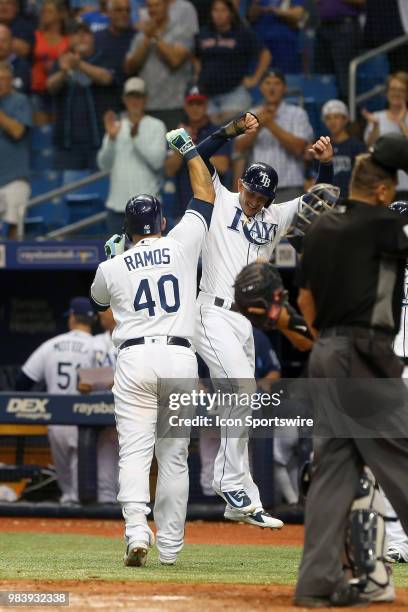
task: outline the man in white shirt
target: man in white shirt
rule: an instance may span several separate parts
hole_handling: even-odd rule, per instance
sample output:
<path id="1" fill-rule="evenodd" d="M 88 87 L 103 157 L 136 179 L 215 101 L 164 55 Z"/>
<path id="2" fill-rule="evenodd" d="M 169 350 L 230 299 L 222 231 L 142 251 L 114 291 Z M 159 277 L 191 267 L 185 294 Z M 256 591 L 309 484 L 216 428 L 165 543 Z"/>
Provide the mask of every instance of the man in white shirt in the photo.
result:
<path id="1" fill-rule="evenodd" d="M 82 368 L 89 368 L 92 364 L 92 341 L 91 328 L 94 317 L 94 311 L 87 297 L 74 297 L 70 303 L 68 322 L 69 332 L 57 336 L 45 342 L 38 348 L 34 352 L 25 363 L 17 380 L 16 390 L 29 391 L 36 382 L 45 381 L 47 392 L 51 394 L 77 394 L 77 369 Z M 57 477 L 58 484 L 62 492 L 61 503 L 78 503 L 78 427 L 74 425 L 48 425 L 48 436 Z"/>
<path id="2" fill-rule="evenodd" d="M 194 388 L 198 377 L 197 362 L 192 345 L 195 328 L 194 307 L 198 258 L 210 223 L 215 195 L 210 175 L 186 131 L 181 129 L 167 134 L 170 145 L 185 156 L 188 167 L 193 194 L 190 205 L 182 219 L 165 238 L 160 235 L 165 226 L 160 201 L 153 196 L 144 194 L 131 198 L 126 206 L 125 229 L 127 237 L 133 244 L 131 248 L 100 264 L 91 288 L 91 299 L 97 310 L 106 310 L 110 304 L 116 324 L 112 337 L 118 354 L 114 381 L 115 415 L 119 441 L 119 500 L 122 505 L 127 546 L 124 558 L 125 565 L 143 566 L 150 546 L 155 542 L 146 518 L 150 511 L 149 473 L 154 451 L 158 462 L 158 475 L 154 511 L 160 562 L 165 565 L 173 565 L 183 544 L 189 482 L 187 460 L 189 435 L 173 436 L 166 400 L 172 392 L 188 392 Z"/>
<path id="3" fill-rule="evenodd" d="M 97 157 L 98 166 L 103 170 L 111 170 L 110 188 L 106 206 L 108 214 L 107 221 L 107 234 L 121 233 L 125 203 L 136 193 L 148 193 L 157 197 L 161 187 L 167 150 L 165 137 L 166 129 L 164 123 L 158 119 L 145 114 L 144 110 L 147 100 L 146 89 L 144 81 L 136 76 L 125 81 L 123 96 L 123 101 L 127 110 L 127 114 L 119 120 L 113 111 L 107 112 L 104 119 L 106 133 L 100 150 Z"/>
<path id="4" fill-rule="evenodd" d="M 304 192 L 304 153 L 307 145 L 313 138 L 313 130 L 305 110 L 298 106 L 288 104 L 283 100 L 287 90 L 285 76 L 281 71 L 275 70 L 265 74 L 262 80 L 260 88 L 264 98 L 260 107 L 256 108 L 254 112 L 259 120 L 261 128 L 258 133 L 247 134 L 238 138 L 235 144 L 235 149 L 237 153 L 249 156 L 249 161 L 263 162 L 272 166 L 276 171 L 279 177 L 279 187 L 276 194 L 276 203 L 286 202 L 299 196 Z"/>

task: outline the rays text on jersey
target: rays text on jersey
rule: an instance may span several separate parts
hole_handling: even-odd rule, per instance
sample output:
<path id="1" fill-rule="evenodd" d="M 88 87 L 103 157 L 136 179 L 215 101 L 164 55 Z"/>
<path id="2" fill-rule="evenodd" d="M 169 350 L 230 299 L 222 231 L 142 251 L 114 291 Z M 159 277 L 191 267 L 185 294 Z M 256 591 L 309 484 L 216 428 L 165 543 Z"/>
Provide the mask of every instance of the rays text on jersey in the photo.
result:
<path id="1" fill-rule="evenodd" d="M 231 224 L 227 228 L 227 229 L 244 234 L 245 238 L 252 244 L 259 246 L 272 242 L 275 237 L 278 228 L 277 224 L 270 223 L 260 220 L 254 219 L 248 222 L 241 208 L 235 207 L 235 214 Z"/>

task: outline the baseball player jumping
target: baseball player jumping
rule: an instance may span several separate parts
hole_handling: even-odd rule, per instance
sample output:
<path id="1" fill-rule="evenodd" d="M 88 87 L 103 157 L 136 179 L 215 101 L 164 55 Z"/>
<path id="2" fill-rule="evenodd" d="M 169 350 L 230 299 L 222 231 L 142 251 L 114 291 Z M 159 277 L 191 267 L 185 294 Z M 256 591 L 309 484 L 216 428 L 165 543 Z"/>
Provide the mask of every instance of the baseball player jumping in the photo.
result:
<path id="1" fill-rule="evenodd" d="M 158 464 L 158 476 L 154 509 L 159 555 L 162 564 L 173 565 L 183 545 L 184 527 L 188 495 L 188 469 L 187 464 L 188 438 L 156 436 L 159 415 L 158 398 L 175 388 L 169 379 L 189 379 L 194 386 L 198 378 L 197 361 L 192 346 L 195 322 L 193 305 L 196 297 L 196 277 L 198 260 L 211 218 L 215 194 L 210 175 L 185 129 L 167 133 L 168 144 L 186 158 L 194 197 L 182 219 L 165 238 L 160 235 L 165 226 L 160 201 L 150 195 L 140 195 L 127 202 L 125 214 L 125 231 L 133 246 L 123 253 L 124 240 L 117 244 L 116 257 L 99 264 L 91 290 L 91 300 L 100 311 L 111 306 L 116 325 L 112 338 L 118 352 L 113 391 L 120 452 L 119 473 L 119 499 L 125 521 L 126 552 L 124 558 L 125 565 L 143 566 L 150 546 L 155 542 L 146 518 L 150 511 L 149 475 L 154 448 Z"/>
<path id="2" fill-rule="evenodd" d="M 269 260 L 280 239 L 284 236 L 299 209 L 300 198 L 278 205 L 273 204 L 278 183 L 278 176 L 272 167 L 263 163 L 253 163 L 245 171 L 239 182 L 239 193 L 232 193 L 222 185 L 217 173 L 209 161 L 226 139 L 253 132 L 259 128 L 259 122 L 253 114 L 247 112 L 244 116 L 222 128 L 197 146 L 212 175 L 216 197 L 216 205 L 210 229 L 204 245 L 202 257 L 202 276 L 199 295 L 197 300 L 195 344 L 197 351 L 207 364 L 212 379 L 227 379 L 236 392 L 235 384 L 241 385 L 243 381 L 254 380 L 254 343 L 251 325 L 247 319 L 237 312 L 233 302 L 235 278 L 245 265 L 261 257 Z M 225 517 L 263 527 L 280 528 L 284 524 L 264 511 L 258 489 L 251 477 L 248 461 L 248 437 L 246 432 L 234 436 L 225 428 L 222 433 L 220 448 L 215 462 L 213 488 L 227 503 Z M 310 148 L 310 153 L 321 162 L 316 182 L 331 183 L 333 150 L 328 137 L 322 137 Z"/>

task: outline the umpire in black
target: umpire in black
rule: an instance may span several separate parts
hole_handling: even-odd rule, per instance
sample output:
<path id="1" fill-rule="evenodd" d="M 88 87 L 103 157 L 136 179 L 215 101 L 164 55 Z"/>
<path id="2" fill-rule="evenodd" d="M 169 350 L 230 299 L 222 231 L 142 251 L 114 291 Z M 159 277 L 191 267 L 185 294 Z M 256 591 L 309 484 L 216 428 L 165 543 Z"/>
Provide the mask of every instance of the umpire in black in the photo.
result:
<path id="1" fill-rule="evenodd" d="M 330 393 L 325 410 L 318 410 L 315 416 L 313 476 L 306 503 L 305 540 L 294 602 L 302 607 L 352 606 L 364 603 L 364 597 L 346 581 L 341 562 L 348 514 L 356 493 L 363 465 L 369 466 L 385 492 L 408 534 L 408 407 L 403 384 L 400 380 L 402 364 L 392 351 L 392 342 L 399 329 L 404 273 L 408 251 L 408 221 L 386 208 L 394 199 L 397 182 L 396 169 L 408 170 L 408 138 L 398 134 L 385 136 L 378 140 L 374 151 L 357 157 L 350 185 L 350 198 L 342 203 L 338 210 L 324 213 L 312 225 L 305 238 L 301 269 L 301 287 L 298 304 L 307 322 L 317 335 L 310 359 L 309 372 L 311 378 L 337 379 L 323 384 L 340 385 L 347 393 Z M 361 415 L 364 423 L 375 421 L 375 434 L 361 436 L 358 422 Z M 390 401 L 391 381 L 397 389 L 397 401 Z M 358 395 L 353 393 L 353 385 L 358 385 Z"/>

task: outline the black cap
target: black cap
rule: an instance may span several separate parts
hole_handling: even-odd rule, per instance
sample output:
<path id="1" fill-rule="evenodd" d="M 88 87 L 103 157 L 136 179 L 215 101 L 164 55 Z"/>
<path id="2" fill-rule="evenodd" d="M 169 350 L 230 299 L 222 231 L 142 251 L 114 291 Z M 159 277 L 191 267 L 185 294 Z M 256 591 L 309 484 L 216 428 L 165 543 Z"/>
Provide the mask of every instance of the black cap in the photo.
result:
<path id="1" fill-rule="evenodd" d="M 281 70 L 277 69 L 271 69 L 264 73 L 264 74 L 262 78 L 262 81 L 269 77 L 274 77 L 278 79 L 283 83 L 286 84 L 286 79 L 284 74 Z"/>
<path id="2" fill-rule="evenodd" d="M 398 133 L 388 133 L 378 138 L 378 139 L 374 145 L 370 150 L 373 160 L 388 171 L 394 173 L 398 170 L 402 170 L 408 173 L 408 138 L 402 134 Z"/>

